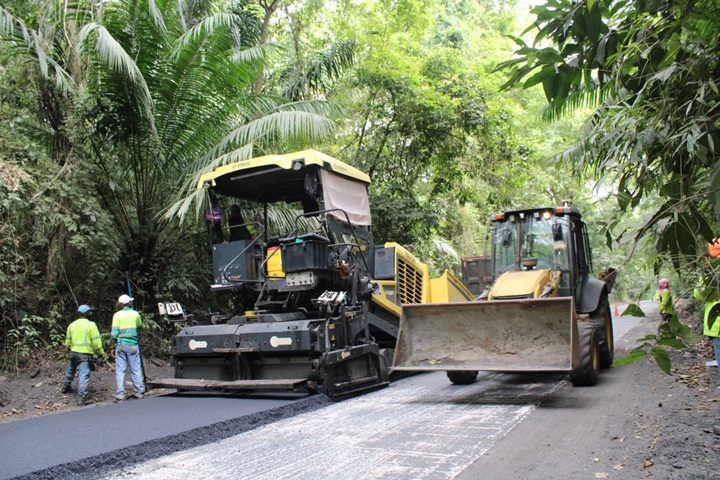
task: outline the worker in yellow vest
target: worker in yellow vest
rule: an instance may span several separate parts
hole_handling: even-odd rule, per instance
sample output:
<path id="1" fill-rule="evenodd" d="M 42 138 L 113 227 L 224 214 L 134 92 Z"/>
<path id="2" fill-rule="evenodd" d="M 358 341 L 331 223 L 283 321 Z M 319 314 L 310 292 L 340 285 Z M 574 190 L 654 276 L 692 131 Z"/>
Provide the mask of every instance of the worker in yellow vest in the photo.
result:
<path id="1" fill-rule="evenodd" d="M 668 323 L 675 313 L 673 302 L 672 295 L 669 289 L 669 283 L 667 279 L 663 278 L 659 280 L 658 302 L 658 306 L 662 319 L 663 323 Z"/>
<path id="2" fill-rule="evenodd" d="M 90 372 L 94 367 L 94 355 L 99 355 L 101 363 L 105 355 L 100 335 L 96 324 L 88 318 L 92 310 L 90 306 L 83 304 L 78 307 L 79 318 L 68 326 L 65 343 L 69 350 L 69 364 L 63 382 L 62 393 L 69 393 L 76 371 L 78 372 L 78 405 L 83 406 L 93 402 L 87 396 L 88 387 L 90 379 Z"/>
<path id="3" fill-rule="evenodd" d="M 705 269 L 705 273 L 701 279 L 701 285 L 694 289 L 694 299 L 704 302 L 704 311 L 703 334 L 709 337 L 713 345 L 716 359 L 717 370 L 720 372 L 720 262 L 716 259 L 720 258 L 720 237 L 716 237 L 708 246 L 709 252 L 707 258 L 707 264 Z"/>
<path id="4" fill-rule="evenodd" d="M 125 387 L 124 383 L 126 371 L 129 367 L 136 398 L 140 399 L 144 397 L 145 389 L 140 352 L 138 330 L 142 323 L 140 314 L 131 307 L 131 303 L 134 299 L 124 293 L 118 299 L 120 310 L 115 313 L 112 320 L 111 337 L 116 343 L 115 349 L 117 394 L 114 401 L 121 401 L 126 399 Z"/>

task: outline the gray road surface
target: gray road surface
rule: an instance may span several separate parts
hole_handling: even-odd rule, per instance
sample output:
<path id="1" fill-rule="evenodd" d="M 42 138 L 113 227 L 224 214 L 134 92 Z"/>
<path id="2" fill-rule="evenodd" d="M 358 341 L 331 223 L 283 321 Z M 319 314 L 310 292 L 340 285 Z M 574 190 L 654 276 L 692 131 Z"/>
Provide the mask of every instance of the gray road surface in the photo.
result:
<path id="1" fill-rule="evenodd" d="M 180 452 L 116 472 L 104 478 L 183 479 L 224 479 L 251 478 L 255 480 L 304 479 L 453 479 L 535 409 L 535 402 L 554 391 L 562 384 L 557 375 L 549 381 L 547 374 L 535 383 L 527 376 L 522 383 L 508 383 L 508 375 L 483 374 L 477 383 L 466 386 L 453 386 L 442 371 L 403 379 L 383 390 L 331 405 L 319 410 L 278 422 L 211 444 Z"/>
<path id="2" fill-rule="evenodd" d="M 145 400 L 98 406 L 0 425 L 0 480 L 36 472 L 26 478 L 124 478 L 217 478 L 290 479 L 337 478 L 450 479 L 472 469 L 472 464 L 533 413 L 541 403 L 557 401 L 558 392 L 568 386 L 564 375 L 529 376 L 482 373 L 477 383 L 467 386 L 452 386 L 442 372 L 408 378 L 393 383 L 390 388 L 338 403 L 331 403 L 321 396 L 285 396 L 246 398 L 190 395 L 151 397 Z M 631 317 L 613 318 L 617 352 L 628 348 L 640 334 L 632 330 L 640 321 Z"/>
<path id="3" fill-rule="evenodd" d="M 477 383 L 466 386 L 451 385 L 442 371 L 396 381 L 387 389 L 326 407 L 322 409 L 258 428 L 210 445 L 201 446 L 112 472 L 103 479 L 140 478 L 150 480 L 183 477 L 187 479 L 220 479 L 251 478 L 259 480 L 294 479 L 408 479 L 447 480 L 459 477 L 471 479 L 488 476 L 486 468 L 475 466 L 479 459 L 543 404 L 562 404 L 569 386 L 565 375 L 512 375 L 481 373 Z M 619 354 L 643 334 L 634 329 L 640 320 L 630 317 L 613 318 Z M 583 389 L 588 397 L 601 397 L 606 390 L 615 393 L 610 380 L 603 389 L 602 384 L 592 389 Z M 561 419 L 544 416 L 551 422 L 533 430 L 534 437 L 540 439 Z M 588 398 L 573 397 L 570 408 L 587 406 Z M 512 458 L 504 458 L 507 473 L 513 470 Z M 532 444 L 526 453 L 533 456 Z"/>

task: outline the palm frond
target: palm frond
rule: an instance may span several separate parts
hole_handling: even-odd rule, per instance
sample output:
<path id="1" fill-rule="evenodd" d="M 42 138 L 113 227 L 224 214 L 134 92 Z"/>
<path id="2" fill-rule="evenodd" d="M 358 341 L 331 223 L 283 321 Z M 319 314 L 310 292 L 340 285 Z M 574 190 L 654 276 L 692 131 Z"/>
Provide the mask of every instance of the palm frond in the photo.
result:
<path id="1" fill-rule="evenodd" d="M 585 108 L 595 108 L 607 98 L 609 91 L 607 88 L 603 88 L 596 84 L 588 88 L 584 86 L 577 90 L 570 92 L 562 103 L 551 102 L 544 106 L 542 112 L 541 117 L 545 120 L 552 122 Z"/>
<path id="2" fill-rule="evenodd" d="M 298 100 L 307 99 L 312 93 L 328 95 L 330 82 L 339 79 L 344 71 L 354 66 L 356 59 L 357 42 L 353 39 L 335 42 L 328 50 L 317 54 L 311 64 L 300 72 L 292 73 L 286 72 L 280 76 L 291 77 L 288 85 L 282 95 L 291 100 Z"/>
<path id="3" fill-rule="evenodd" d="M 158 30 L 164 34 L 166 34 L 167 30 L 164 19 L 162 14 L 157 7 L 155 0 L 148 0 L 148 8 L 152 19 L 154 24 Z"/>
<path id="4" fill-rule="evenodd" d="M 47 55 L 44 43 L 36 31 L 29 29 L 23 21 L 10 14 L 7 10 L 0 6 L 0 35 L 12 41 L 16 47 L 22 45 L 24 50 L 30 55 L 37 60 L 37 64 L 40 75 L 44 78 L 49 79 L 51 70 L 54 74 L 54 82 L 57 88 L 63 93 L 67 93 L 74 84 L 73 80 L 66 70 L 53 59 Z"/>
<path id="5" fill-rule="evenodd" d="M 230 58 L 231 61 L 237 63 L 251 63 L 255 61 L 262 60 L 266 58 L 269 51 L 278 48 L 277 44 L 270 42 L 269 43 L 238 49 L 236 49 Z"/>
<path id="6" fill-rule="evenodd" d="M 80 50 L 83 51 L 85 44 L 90 42 L 91 35 L 95 34 L 97 38 L 94 49 L 103 64 L 119 75 L 125 76 L 131 80 L 131 84 L 137 86 L 138 98 L 140 104 L 153 131 L 155 130 L 154 119 L 152 114 L 153 104 L 149 88 L 142 73 L 133 59 L 108 31 L 104 26 L 92 22 L 84 26 L 80 33 Z"/>
<path id="7" fill-rule="evenodd" d="M 248 145 L 257 140 L 272 137 L 283 139 L 293 136 L 299 136 L 319 138 L 326 138 L 336 125 L 333 121 L 321 115 L 299 111 L 287 111 L 271 113 L 258 119 L 251 121 L 236 128 L 222 139 L 219 143 L 200 159 L 200 163 L 204 165 L 210 162 L 223 152 L 227 151 L 237 145 Z"/>
<path id="8" fill-rule="evenodd" d="M 230 29 L 234 24 L 234 19 L 232 14 L 222 12 L 206 18 L 186 32 L 175 42 L 175 47 L 173 51 L 170 55 L 170 59 L 177 60 L 179 55 L 189 46 L 211 36 L 220 28 L 226 28 Z"/>

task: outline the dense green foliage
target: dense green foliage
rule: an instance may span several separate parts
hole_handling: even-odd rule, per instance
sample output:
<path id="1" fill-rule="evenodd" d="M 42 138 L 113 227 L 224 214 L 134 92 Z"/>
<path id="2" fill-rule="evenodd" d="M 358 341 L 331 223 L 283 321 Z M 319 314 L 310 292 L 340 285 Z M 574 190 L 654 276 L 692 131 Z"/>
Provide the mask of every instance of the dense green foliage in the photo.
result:
<path id="1" fill-rule="evenodd" d="M 661 273 L 665 264 L 672 264 L 676 295 L 686 294 L 703 276 L 706 284 L 718 285 L 718 267 L 707 254 L 707 244 L 720 234 L 720 163 L 716 149 L 720 116 L 720 23 L 720 3 L 715 0 L 693 0 L 666 2 L 585 0 L 579 1 L 553 0 L 532 9 L 537 19 L 529 30 L 537 31 L 532 47 L 518 37 L 516 57 L 501 64 L 498 68 L 510 70 L 511 76 L 505 86 L 522 85 L 525 89 L 541 83 L 548 102 L 547 117 L 554 118 L 580 105 L 596 107 L 585 123 L 580 141 L 562 154 L 573 161 L 576 172 L 590 172 L 602 188 L 616 187 L 617 212 L 602 223 L 608 246 L 632 243 L 631 256 L 654 242 L 656 256 L 651 256 L 655 273 Z M 657 334 L 650 336 L 628 359 L 633 362 L 649 353 L 666 373 L 670 372 L 669 358 L 664 347 L 683 348 L 690 334 L 675 315 Z M 635 224 L 626 222 L 632 210 L 649 212 Z"/>
<path id="2" fill-rule="evenodd" d="M 519 38 L 516 58 L 502 63 L 501 68 L 511 69 L 512 75 L 506 86 L 521 84 L 526 88 L 542 83 L 548 102 L 550 116 L 558 115 L 578 105 L 589 105 L 597 107 L 586 122 L 581 141 L 564 153 L 574 161 L 577 171 L 590 171 L 602 186 L 617 186 L 618 215 L 607 224 L 608 241 L 614 229 L 617 242 L 629 237 L 633 242 L 654 241 L 657 251 L 680 271 L 704 256 L 706 243 L 720 232 L 720 163 L 717 159 L 718 132 L 717 127 L 720 116 L 720 42 L 720 3 L 715 0 L 663 2 L 627 1 L 575 1 L 554 0 L 533 9 L 538 19 L 529 30 L 538 30 L 532 47 Z M 617 228 L 628 211 L 640 206 L 652 213 L 635 228 Z"/>
<path id="3" fill-rule="evenodd" d="M 718 163 L 715 159 L 717 45 L 709 41 L 718 25 L 694 14 L 700 4 L 674 4 L 673 8 L 622 2 L 551 2 L 534 8 L 541 29 L 536 46 L 525 46 L 515 2 L 457 0 L 376 2 L 250 0 L 194 2 L 127 0 L 101 3 L 9 0 L 0 7 L 0 323 L 4 366 L 21 365 L 35 348 L 55 349 L 78 303 L 94 304 L 101 330 L 107 332 L 115 298 L 130 287 L 150 327 L 149 348 L 162 348 L 172 335 L 152 317 L 155 301 L 173 298 L 199 314 L 216 307 L 219 300 L 209 293 L 210 251 L 200 215 L 207 200 L 194 190 L 199 174 L 217 166 L 258 155 L 313 147 L 370 173 L 375 240 L 412 244 L 415 253 L 438 273 L 447 268 L 458 271 L 460 256 L 483 254 L 488 216 L 496 210 L 558 203 L 570 197 L 584 213 L 595 238 L 596 268 L 624 265 L 617 287 L 619 296 L 648 296 L 638 284 L 654 284 L 651 266 L 658 257 L 647 242 L 628 249 L 635 239 L 657 240 L 658 251 L 699 257 L 701 241 L 718 225 Z M 513 39 L 524 47 L 499 71 L 497 65 L 512 58 Z M 281 210 L 272 212 L 280 224 L 293 216 Z M 553 123 L 540 116 L 547 99 Z M 501 91 L 502 85 L 544 86 Z M 705 11 L 714 12 L 713 2 L 701 2 Z M 590 115 L 581 138 L 577 128 Z"/>
<path id="4" fill-rule="evenodd" d="M 10 140 L 4 147 L 3 229 L 4 285 L 16 287 L 5 290 L 2 305 L 4 331 L 13 333 L 28 312 L 47 318 L 48 329 L 82 302 L 102 306 L 96 314 L 108 326 L 113 300 L 130 283 L 140 309 L 165 296 L 202 299 L 207 285 L 207 249 L 194 224 L 188 229 L 164 212 L 189 190 L 199 172 L 221 162 L 251 156 L 253 143 L 258 149 L 287 137 L 320 139 L 329 132 L 328 103 L 315 101 L 293 102 L 275 94 L 253 94 L 258 69 L 269 48 L 259 43 L 260 12 L 240 5 L 234 11 L 178 12 L 176 2 L 121 1 L 98 5 L 91 3 L 28 5 L 21 19 L 7 7 L 0 9 L 0 31 L 6 39 L 1 53 L 7 59 L 3 92 L 3 125 Z"/>

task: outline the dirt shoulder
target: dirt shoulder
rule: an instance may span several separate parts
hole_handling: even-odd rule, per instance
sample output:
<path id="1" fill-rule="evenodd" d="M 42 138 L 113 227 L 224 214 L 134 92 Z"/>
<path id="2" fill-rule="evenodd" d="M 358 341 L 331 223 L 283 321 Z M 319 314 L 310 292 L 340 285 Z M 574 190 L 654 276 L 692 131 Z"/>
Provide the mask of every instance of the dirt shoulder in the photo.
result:
<path id="1" fill-rule="evenodd" d="M 72 385 L 72 391 L 67 394 L 60 393 L 62 382 L 67 366 L 66 362 L 45 358 L 32 368 L 15 373 L 0 373 L 0 422 L 12 421 L 79 408 L 89 408 L 77 406 L 77 373 Z M 92 371 L 88 393 L 88 398 L 92 398 L 94 403 L 99 404 L 112 402 L 116 393 L 114 364 L 109 363 Z M 145 360 L 145 369 L 148 379 L 173 377 L 173 369 L 167 360 L 150 358 Z M 126 388 L 128 392 L 133 392 L 128 373 L 126 379 Z M 149 390 L 148 394 L 152 395 L 158 391 Z"/>
<path id="2" fill-rule="evenodd" d="M 637 379 L 639 389 L 655 393 L 652 397 L 648 396 L 648 406 L 637 405 L 629 415 L 627 434 L 644 439 L 634 450 L 634 463 L 643 458 L 643 467 L 646 477 L 685 479 L 710 478 L 716 477 L 720 471 L 720 374 L 717 368 L 708 368 L 705 363 L 715 358 L 712 346 L 704 336 L 703 341 L 683 351 L 670 352 L 674 368 L 672 377 L 653 371 Z"/>
<path id="3" fill-rule="evenodd" d="M 704 336 L 702 342 L 681 351 L 670 351 L 673 375 L 665 375 L 650 358 L 634 364 L 611 368 L 601 373 L 599 385 L 589 388 L 576 388 L 568 384 L 555 394 L 543 400 L 534 413 L 506 436 L 462 474 L 457 479 L 479 478 L 511 480 L 551 480 L 604 478 L 617 479 L 655 478 L 662 479 L 682 479 L 717 478 L 720 467 L 720 427 L 720 375 L 716 368 L 707 368 L 706 362 L 715 357 L 710 342 Z M 642 319 L 646 328 L 654 328 L 659 319 Z M 701 333 L 699 321 L 695 318 L 693 328 L 696 334 Z M 646 334 L 633 335 L 638 338 Z"/>

